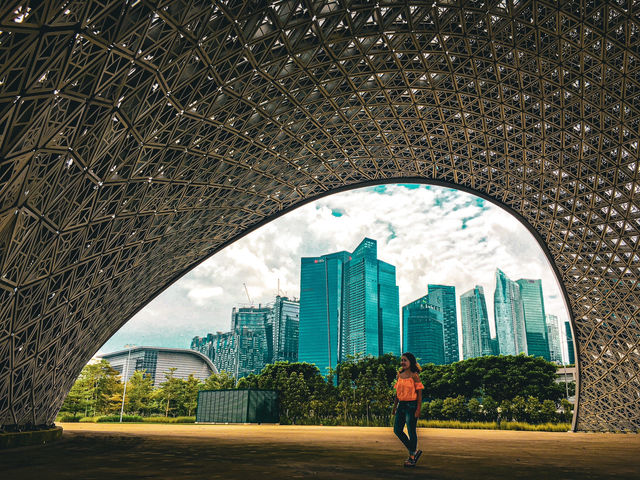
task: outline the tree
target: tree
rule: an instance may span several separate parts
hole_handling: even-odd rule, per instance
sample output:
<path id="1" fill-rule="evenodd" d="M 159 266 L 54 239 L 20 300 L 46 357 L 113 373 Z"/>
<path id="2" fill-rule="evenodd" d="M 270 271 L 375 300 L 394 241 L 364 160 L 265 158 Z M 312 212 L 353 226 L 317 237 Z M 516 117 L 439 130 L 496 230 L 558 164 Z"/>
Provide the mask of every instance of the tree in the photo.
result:
<path id="1" fill-rule="evenodd" d="M 444 399 L 442 410 L 442 415 L 444 419 L 451 420 L 460 420 L 464 419 L 466 412 L 466 408 L 464 396 L 460 395 L 454 398 L 450 397 Z"/>
<path id="2" fill-rule="evenodd" d="M 513 399 L 511 407 L 512 415 L 515 421 L 519 422 L 523 422 L 527 421 L 527 413 L 526 400 L 521 396 L 517 396 Z"/>
<path id="3" fill-rule="evenodd" d="M 554 422 L 557 416 L 556 409 L 556 403 L 551 400 L 543 400 L 540 410 L 540 422 Z"/>
<path id="4" fill-rule="evenodd" d="M 183 386 L 183 380 L 173 377 L 177 368 L 172 366 L 165 374 L 166 381 L 161 384 L 159 389 L 156 392 L 156 397 L 165 405 L 164 414 L 168 417 L 170 412 L 174 412 L 179 407 L 178 402 Z"/>
<path id="5" fill-rule="evenodd" d="M 218 390 L 233 389 L 236 383 L 235 379 L 229 372 L 223 371 L 219 373 L 213 373 L 201 384 L 202 390 Z"/>
<path id="6" fill-rule="evenodd" d="M 287 416 L 295 425 L 295 421 L 307 415 L 309 408 L 310 393 L 305 381 L 304 376 L 301 372 L 298 373 L 292 372 L 286 384 L 281 401 L 284 407 Z"/>
<path id="7" fill-rule="evenodd" d="M 483 416 L 485 421 L 497 421 L 498 415 L 498 410 L 499 404 L 490 396 L 485 396 L 482 401 L 482 408 Z"/>
<path id="8" fill-rule="evenodd" d="M 61 411 L 70 413 L 75 416 L 79 412 L 84 411 L 85 417 L 87 414 L 87 410 L 91 404 L 91 400 L 93 396 L 93 386 L 88 376 L 88 371 L 87 366 L 85 366 L 64 401 L 61 407 Z"/>
<path id="9" fill-rule="evenodd" d="M 468 420 L 473 421 L 480 421 L 482 416 L 481 403 L 475 398 L 473 398 L 468 401 L 467 405 L 468 415 Z"/>
<path id="10" fill-rule="evenodd" d="M 137 414 L 148 414 L 152 407 L 151 404 L 153 396 L 153 379 L 143 371 L 136 370 L 127 384 L 127 389 L 125 401 L 125 408 L 128 413 Z"/>
<path id="11" fill-rule="evenodd" d="M 440 420 L 444 418 L 443 412 L 444 404 L 444 400 L 438 398 L 433 400 L 429 404 L 429 418 L 436 420 Z"/>
<path id="12" fill-rule="evenodd" d="M 180 403 L 184 410 L 182 411 L 188 416 L 192 416 L 197 407 L 198 392 L 201 390 L 202 384 L 193 374 L 190 374 L 188 378 L 183 381 L 182 390 L 181 401 Z"/>

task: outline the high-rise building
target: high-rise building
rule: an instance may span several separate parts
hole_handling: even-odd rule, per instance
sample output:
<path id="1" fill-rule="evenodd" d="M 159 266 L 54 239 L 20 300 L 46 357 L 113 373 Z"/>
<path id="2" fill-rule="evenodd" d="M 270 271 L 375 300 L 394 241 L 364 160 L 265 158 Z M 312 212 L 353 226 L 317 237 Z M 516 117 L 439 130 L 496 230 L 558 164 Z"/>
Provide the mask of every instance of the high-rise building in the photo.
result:
<path id="1" fill-rule="evenodd" d="M 273 355 L 273 338 L 272 311 L 271 307 L 259 305 L 258 307 L 241 307 L 239 308 L 233 307 L 232 312 L 231 327 L 231 331 L 241 331 L 246 328 L 256 334 L 259 338 L 253 339 L 253 335 L 251 336 L 252 340 L 250 341 L 252 348 L 257 347 L 257 343 L 262 343 L 261 349 L 264 355 L 264 363 L 260 369 L 272 361 Z"/>
<path id="2" fill-rule="evenodd" d="M 445 364 L 444 333 L 443 314 L 440 308 L 429 303 L 429 295 L 426 295 L 406 305 L 402 309 L 403 335 L 402 350 L 413 353 L 420 363 Z"/>
<path id="3" fill-rule="evenodd" d="M 438 308 L 443 313 L 444 343 L 444 363 L 449 364 L 459 361 L 459 349 L 456 302 L 455 286 L 439 285 L 428 284 L 428 290 L 429 304 Z"/>
<path id="4" fill-rule="evenodd" d="M 524 320 L 524 313 L 519 284 L 509 279 L 500 269 L 496 269 L 496 287 L 494 295 L 494 314 L 498 344 L 501 355 L 516 355 L 520 353 L 527 354 L 526 331 Z"/>
<path id="5" fill-rule="evenodd" d="M 522 299 L 527 342 L 527 351 L 529 355 L 544 357 L 547 361 L 551 360 L 550 355 L 542 287 L 542 283 L 540 279 L 520 279 L 516 281 L 520 288 L 520 294 Z"/>
<path id="6" fill-rule="evenodd" d="M 385 353 L 400 354 L 399 321 L 399 303 L 398 288 L 395 281 L 395 267 L 377 259 L 377 242 L 366 237 L 353 253 L 341 252 L 315 257 L 301 258 L 299 360 L 316 364 L 324 375 L 329 368 L 333 368 L 348 355 L 367 355 L 378 356 Z"/>
<path id="7" fill-rule="evenodd" d="M 493 351 L 486 304 L 483 288 L 477 285 L 476 287 L 461 295 L 460 300 L 461 312 L 463 347 L 463 358 L 466 359 L 493 354 Z"/>
<path id="8" fill-rule="evenodd" d="M 278 295 L 272 308 L 270 322 L 273 328 L 273 362 L 282 361 L 297 362 L 298 358 L 299 322 L 299 317 L 300 303 L 295 300 L 291 300 L 286 297 L 282 297 Z"/>
<path id="9" fill-rule="evenodd" d="M 333 254 L 301 259 L 300 315 L 299 334 L 298 361 L 303 362 L 314 363 L 320 370 L 321 374 L 327 375 L 329 368 L 335 368 L 339 361 L 338 356 L 340 340 L 340 328 L 342 321 L 343 273 L 344 264 L 348 261 L 350 256 L 348 252 L 339 252 Z"/>
<path id="10" fill-rule="evenodd" d="M 353 252 L 349 261 L 345 263 L 344 276 L 343 316 L 340 355 L 343 360 L 348 355 L 380 356 L 386 353 L 399 354 L 400 349 L 399 326 L 399 298 L 395 267 L 377 259 L 377 242 L 366 237 Z"/>
<path id="11" fill-rule="evenodd" d="M 567 320 L 565 323 L 565 330 L 567 341 L 568 363 L 575 366 L 575 352 L 574 347 L 573 336 L 570 323 Z"/>
<path id="12" fill-rule="evenodd" d="M 562 353 L 558 318 L 556 315 L 548 314 L 546 316 L 546 321 L 549 343 L 550 361 L 558 364 L 562 364 Z"/>
<path id="13" fill-rule="evenodd" d="M 212 362 L 215 357 L 215 335 L 210 333 L 205 337 L 201 337 L 197 336 L 192 339 L 190 349 L 198 351 L 208 357 Z"/>

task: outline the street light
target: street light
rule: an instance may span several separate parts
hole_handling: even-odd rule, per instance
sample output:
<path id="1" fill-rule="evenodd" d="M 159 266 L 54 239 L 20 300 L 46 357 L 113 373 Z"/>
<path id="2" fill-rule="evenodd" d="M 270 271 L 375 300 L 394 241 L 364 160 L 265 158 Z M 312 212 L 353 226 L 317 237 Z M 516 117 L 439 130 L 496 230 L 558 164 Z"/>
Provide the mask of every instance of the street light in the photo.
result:
<path id="1" fill-rule="evenodd" d="M 123 413 L 125 401 L 127 382 L 127 377 L 129 365 L 131 350 L 135 345 L 128 344 L 130 345 L 125 345 L 125 348 L 128 348 L 128 353 L 127 360 L 124 372 L 123 371 L 124 388 L 123 392 L 121 409 L 119 422 L 122 423 Z"/>

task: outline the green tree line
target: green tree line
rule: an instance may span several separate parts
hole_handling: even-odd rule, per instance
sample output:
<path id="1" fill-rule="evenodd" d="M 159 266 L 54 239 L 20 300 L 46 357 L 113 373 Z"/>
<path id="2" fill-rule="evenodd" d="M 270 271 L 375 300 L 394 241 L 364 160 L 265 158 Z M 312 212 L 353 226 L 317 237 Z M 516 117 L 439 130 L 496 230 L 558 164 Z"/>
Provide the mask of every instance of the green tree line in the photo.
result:
<path id="1" fill-rule="evenodd" d="M 127 383 L 124 411 L 129 415 L 152 416 L 191 416 L 195 414 L 198 392 L 202 390 L 236 389 L 267 389 L 279 391 L 280 423 L 389 425 L 394 394 L 393 386 L 399 363 L 398 358 L 390 354 L 379 357 L 351 357 L 324 377 L 314 364 L 281 362 L 268 365 L 258 374 L 252 374 L 237 381 L 228 373 L 212 374 L 204 383 L 191 375 L 188 379 L 175 378 L 175 369 L 165 372 L 165 381 L 154 389 L 152 379 L 142 371 L 136 371 Z M 565 398 L 565 385 L 556 383 L 556 366 L 539 357 L 519 356 L 491 356 L 475 358 L 448 365 L 425 364 L 420 375 L 424 385 L 422 418 L 437 420 L 485 421 L 522 421 L 532 423 L 571 421 L 571 406 Z M 124 389 L 119 373 L 104 360 L 99 363 L 86 365 L 62 406 L 61 412 L 84 416 L 111 415 L 119 413 Z"/>

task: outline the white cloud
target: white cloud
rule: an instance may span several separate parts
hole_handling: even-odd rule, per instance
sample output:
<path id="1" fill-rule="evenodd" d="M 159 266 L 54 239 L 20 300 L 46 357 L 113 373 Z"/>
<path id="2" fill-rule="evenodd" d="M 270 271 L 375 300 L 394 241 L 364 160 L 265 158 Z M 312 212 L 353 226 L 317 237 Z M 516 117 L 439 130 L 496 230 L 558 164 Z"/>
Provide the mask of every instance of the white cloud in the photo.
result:
<path id="1" fill-rule="evenodd" d="M 300 208 L 266 225 L 231 245 L 187 274 L 140 312 L 105 345 L 102 350 L 113 350 L 143 334 L 158 345 L 188 347 L 192 336 L 229 329 L 231 307 L 248 303 L 243 284 L 247 285 L 252 300 L 257 304 L 273 301 L 279 281 L 281 291 L 291 296 L 299 295 L 300 257 L 321 255 L 341 250 L 352 251 L 365 236 L 378 240 L 378 258 L 396 266 L 401 306 L 425 294 L 428 283 L 456 285 L 457 297 L 477 284 L 484 287 L 490 321 L 493 317 L 493 295 L 495 284 L 495 268 L 499 267 L 511 278 L 542 278 L 547 313 L 557 314 L 562 320 L 569 318 L 554 275 L 541 249 L 529 231 L 514 217 L 495 205 L 463 192 L 439 187 L 409 188 L 398 184 L 384 187 L 364 188 L 329 196 Z"/>

